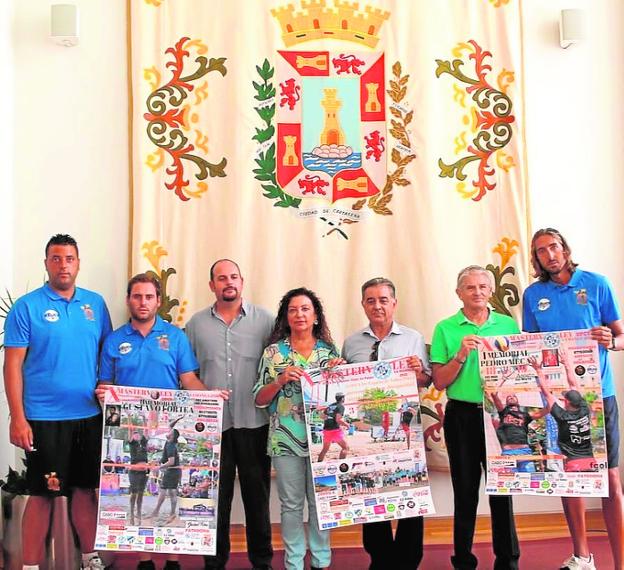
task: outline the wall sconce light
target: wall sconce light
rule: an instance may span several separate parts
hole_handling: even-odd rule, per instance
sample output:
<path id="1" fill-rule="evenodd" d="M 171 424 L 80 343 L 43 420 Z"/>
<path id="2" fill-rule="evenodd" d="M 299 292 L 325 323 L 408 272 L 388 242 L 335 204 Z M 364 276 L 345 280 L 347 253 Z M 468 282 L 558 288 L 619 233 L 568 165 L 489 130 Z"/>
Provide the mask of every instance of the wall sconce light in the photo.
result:
<path id="1" fill-rule="evenodd" d="M 72 47 L 78 45 L 79 41 L 79 32 L 78 7 L 74 4 L 53 4 L 51 7 L 51 38 L 56 44 L 68 47 Z"/>
<path id="2" fill-rule="evenodd" d="M 559 31 L 560 31 L 560 46 L 566 50 L 571 45 L 581 42 L 585 38 L 584 21 L 584 14 L 583 10 L 577 9 L 566 9 L 561 10 Z"/>

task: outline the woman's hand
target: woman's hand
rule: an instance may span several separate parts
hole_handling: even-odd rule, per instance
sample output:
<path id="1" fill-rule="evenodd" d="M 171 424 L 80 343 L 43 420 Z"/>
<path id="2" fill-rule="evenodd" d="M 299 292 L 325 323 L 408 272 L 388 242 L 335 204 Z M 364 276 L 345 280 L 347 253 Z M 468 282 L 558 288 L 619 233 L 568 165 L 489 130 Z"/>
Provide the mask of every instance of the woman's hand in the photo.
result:
<path id="1" fill-rule="evenodd" d="M 283 386 L 290 382 L 296 382 L 300 381 L 301 377 L 304 373 L 303 369 L 299 367 L 290 365 L 282 373 L 278 375 L 276 381 L 278 385 Z"/>
<path id="2" fill-rule="evenodd" d="M 331 359 L 327 362 L 326 367 L 331 368 L 341 365 L 346 364 L 346 360 L 340 357 L 336 357 L 338 358 L 333 358 Z"/>

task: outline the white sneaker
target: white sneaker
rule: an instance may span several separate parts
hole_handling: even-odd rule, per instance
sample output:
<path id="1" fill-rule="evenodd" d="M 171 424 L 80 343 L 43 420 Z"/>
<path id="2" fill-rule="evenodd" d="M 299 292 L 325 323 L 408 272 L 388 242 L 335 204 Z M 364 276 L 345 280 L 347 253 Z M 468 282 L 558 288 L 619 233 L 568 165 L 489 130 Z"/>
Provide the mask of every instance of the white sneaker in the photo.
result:
<path id="1" fill-rule="evenodd" d="M 81 564 L 81 570 L 105 570 L 105 565 L 98 554 L 95 554 L 86 562 L 83 560 Z"/>
<path id="2" fill-rule="evenodd" d="M 593 554 L 590 553 L 588 562 L 574 555 L 572 555 L 561 564 L 560 570 L 596 570 Z"/>

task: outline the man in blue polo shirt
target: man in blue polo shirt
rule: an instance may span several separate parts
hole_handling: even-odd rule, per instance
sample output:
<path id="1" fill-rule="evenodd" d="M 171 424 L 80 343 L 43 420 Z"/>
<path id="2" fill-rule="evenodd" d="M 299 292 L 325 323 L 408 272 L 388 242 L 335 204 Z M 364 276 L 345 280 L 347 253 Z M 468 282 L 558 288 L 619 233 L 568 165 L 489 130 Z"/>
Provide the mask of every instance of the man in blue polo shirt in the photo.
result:
<path id="1" fill-rule="evenodd" d="M 100 362 L 99 378 L 102 383 L 149 388 L 202 390 L 206 389 L 195 373 L 199 366 L 186 336 L 179 328 L 164 321 L 157 313 L 161 301 L 160 282 L 148 274 L 138 274 L 128 282 L 126 302 L 130 315 L 129 322 L 120 327 L 106 337 L 103 347 Z M 167 496 L 171 500 L 171 516 L 175 515 L 179 470 L 165 470 L 157 505 L 152 516 L 157 517 L 159 509 Z M 132 472 L 131 483 L 137 483 L 131 491 L 130 504 L 130 524 L 141 524 L 142 514 L 142 500 L 145 483 L 141 477 L 144 473 L 138 472 L 135 476 Z M 150 554 L 142 554 L 137 569 L 142 570 L 156 570 Z M 177 557 L 171 555 L 165 566 L 166 570 L 180 569 Z M 106 389 L 106 384 L 100 384 L 95 392 L 101 399 Z M 177 439 L 179 432 L 171 425 L 171 437 Z M 169 474 L 176 481 L 170 485 L 164 484 Z"/>
<path id="2" fill-rule="evenodd" d="M 54 497 L 61 495 L 71 496 L 70 517 L 80 541 L 83 568 L 96 569 L 103 568 L 100 558 L 93 550 L 96 526 L 96 501 L 95 490 L 98 486 L 102 420 L 100 408 L 94 396 L 98 355 L 102 340 L 111 328 L 109 313 L 101 295 L 75 286 L 80 264 L 77 242 L 69 235 L 56 234 L 46 245 L 45 267 L 49 278 L 44 286 L 18 299 L 6 318 L 4 380 L 11 417 L 10 428 L 10 442 L 26 451 L 27 478 L 30 495 L 23 518 L 24 533 L 22 539 L 24 568 L 37 569 L 44 552 L 45 539 L 48 532 Z"/>
<path id="3" fill-rule="evenodd" d="M 618 466 L 619 462 L 619 440 L 618 413 L 613 376 L 607 350 L 621 350 L 624 346 L 624 327 L 612 288 L 604 276 L 579 269 L 571 258 L 571 249 L 563 236 L 552 227 L 536 231 L 531 243 L 531 260 L 537 281 L 525 290 L 523 298 L 523 329 L 528 332 L 539 332 L 581 329 L 590 329 L 592 338 L 599 343 L 608 460 L 609 496 L 601 501 L 614 561 L 613 568 L 621 568 L 624 561 L 622 491 Z M 573 543 L 574 553 L 562 564 L 562 568 L 591 570 L 595 568 L 593 557 L 589 550 L 586 531 L 584 499 L 579 497 L 561 498 Z"/>

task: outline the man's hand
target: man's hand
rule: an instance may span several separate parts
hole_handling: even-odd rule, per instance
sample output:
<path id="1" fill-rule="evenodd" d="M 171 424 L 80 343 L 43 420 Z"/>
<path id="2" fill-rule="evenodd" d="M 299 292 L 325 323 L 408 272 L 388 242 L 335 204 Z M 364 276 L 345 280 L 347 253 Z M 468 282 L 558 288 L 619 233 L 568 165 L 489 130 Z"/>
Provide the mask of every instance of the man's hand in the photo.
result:
<path id="1" fill-rule="evenodd" d="M 535 355 L 533 355 L 527 358 L 528 365 L 534 369 L 537 377 L 537 381 L 538 385 L 548 388 L 548 386 L 543 370 L 542 365 L 542 361 L 538 359 Z"/>
<path id="2" fill-rule="evenodd" d="M 225 401 L 229 400 L 231 392 L 231 390 L 218 388 L 217 391 L 220 397 Z"/>
<path id="3" fill-rule="evenodd" d="M 611 330 L 608 326 L 597 326 L 590 329 L 590 335 L 592 339 L 598 342 L 602 346 L 607 349 L 611 347 L 612 340 L 613 334 Z"/>
<path id="4" fill-rule="evenodd" d="M 11 417 L 10 426 L 10 443 L 27 451 L 33 451 L 33 435 L 31 427 L 26 418 L 19 420 Z"/>
<path id="5" fill-rule="evenodd" d="M 417 355 L 413 355 L 408 357 L 407 362 L 409 368 L 415 372 L 418 386 L 424 388 L 428 387 L 431 383 L 431 379 L 429 375 L 425 372 L 424 366 L 421 359 Z"/>
<path id="6" fill-rule="evenodd" d="M 468 357 L 469 353 L 473 350 L 477 350 L 482 343 L 482 339 L 476 335 L 466 335 L 462 340 L 459 351 L 457 352 L 456 356 L 464 360 Z"/>
<path id="7" fill-rule="evenodd" d="M 536 372 L 541 371 L 542 366 L 542 362 L 534 355 L 527 357 L 527 359 L 528 365 L 533 368 Z"/>
<path id="8" fill-rule="evenodd" d="M 423 370 L 423 365 L 421 359 L 417 356 L 413 355 L 408 357 L 407 361 L 408 367 L 414 371 L 418 376 Z"/>
<path id="9" fill-rule="evenodd" d="M 105 400 L 105 396 L 106 392 L 113 386 L 110 384 L 103 384 L 101 383 L 96 386 L 95 393 L 96 397 L 101 405 L 103 405 Z"/>

